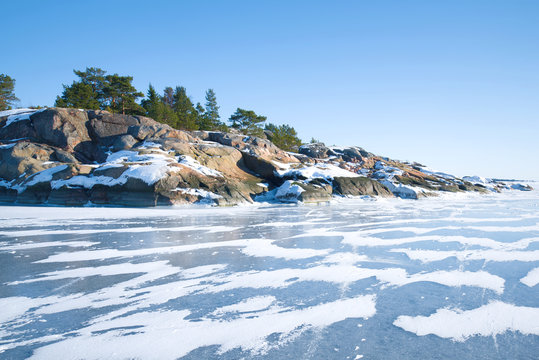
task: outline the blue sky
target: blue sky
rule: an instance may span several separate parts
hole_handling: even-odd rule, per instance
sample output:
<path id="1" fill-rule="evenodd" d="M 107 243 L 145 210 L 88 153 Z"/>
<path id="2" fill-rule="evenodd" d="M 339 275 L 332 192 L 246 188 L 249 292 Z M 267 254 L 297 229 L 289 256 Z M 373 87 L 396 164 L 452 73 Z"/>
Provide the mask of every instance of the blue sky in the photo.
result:
<path id="1" fill-rule="evenodd" d="M 276 124 L 287 123 L 294 126 L 304 140 L 314 137 L 329 144 L 362 146 L 371 152 L 403 160 L 414 160 L 438 169 L 461 175 L 480 175 L 490 177 L 539 178 L 539 0 L 365 1 L 39 1 L 19 1 L 0 2 L 3 26 L 5 30 L 0 71 L 16 79 L 16 94 L 21 99 L 20 106 L 52 105 L 63 84 L 70 84 L 75 78 L 72 70 L 95 66 L 113 73 L 133 76 L 136 87 L 145 93 L 150 82 L 160 91 L 166 86 L 185 86 L 193 101 L 202 101 L 207 87 L 215 90 L 224 120 L 238 107 L 254 110 Z"/>

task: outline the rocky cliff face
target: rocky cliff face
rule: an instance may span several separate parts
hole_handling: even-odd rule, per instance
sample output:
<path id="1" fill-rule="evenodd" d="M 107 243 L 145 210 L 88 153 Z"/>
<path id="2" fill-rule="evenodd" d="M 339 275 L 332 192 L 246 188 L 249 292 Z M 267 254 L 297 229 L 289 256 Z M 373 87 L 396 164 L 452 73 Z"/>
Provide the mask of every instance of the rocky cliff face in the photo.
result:
<path id="1" fill-rule="evenodd" d="M 146 117 L 113 114 L 103 111 L 52 108 L 41 110 L 22 109 L 0 113 L 0 201 L 12 203 L 73 205 L 78 206 L 87 204 L 141 206 L 199 203 L 229 205 L 257 201 L 308 202 L 327 201 L 333 196 L 396 196 L 415 199 L 442 191 L 498 191 L 505 185 L 485 183 L 485 179 L 465 181 L 450 175 L 430 171 L 421 165 L 404 163 L 377 156 L 357 147 L 342 148 L 313 144 L 302 146 L 298 155 L 284 152 L 268 140 L 239 134 L 200 131 L 190 132 L 177 130 Z"/>

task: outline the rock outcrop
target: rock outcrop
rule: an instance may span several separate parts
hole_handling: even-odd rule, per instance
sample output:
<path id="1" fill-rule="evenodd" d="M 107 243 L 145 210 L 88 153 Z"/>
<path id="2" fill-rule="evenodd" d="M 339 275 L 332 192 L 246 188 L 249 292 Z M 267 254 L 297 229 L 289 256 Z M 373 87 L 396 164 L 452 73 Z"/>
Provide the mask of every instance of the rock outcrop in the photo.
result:
<path id="1" fill-rule="evenodd" d="M 486 183 L 482 178 L 458 179 L 454 176 L 430 171 L 420 164 L 410 164 L 379 157 L 358 147 L 328 147 L 321 143 L 303 145 L 297 154 L 284 152 L 267 139 L 234 133 L 177 130 L 146 117 L 114 114 L 103 111 L 51 108 L 39 110 L 22 109 L 0 113 L 0 201 L 6 203 L 82 206 L 88 204 L 104 205 L 147 206 L 199 203 L 229 205 L 255 201 L 306 202 L 328 201 L 334 196 L 397 196 L 416 199 L 423 196 L 435 195 L 441 191 L 467 191 L 488 192 L 510 187 L 499 183 Z M 530 187 L 513 185 L 514 189 L 527 190 Z"/>

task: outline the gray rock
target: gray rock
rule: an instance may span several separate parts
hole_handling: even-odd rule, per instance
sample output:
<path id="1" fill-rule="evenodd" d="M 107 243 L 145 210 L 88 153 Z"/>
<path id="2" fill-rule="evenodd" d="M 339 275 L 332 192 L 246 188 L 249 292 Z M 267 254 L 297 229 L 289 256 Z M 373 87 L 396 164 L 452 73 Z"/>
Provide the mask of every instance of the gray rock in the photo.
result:
<path id="1" fill-rule="evenodd" d="M 243 152 L 242 151 L 243 161 L 247 169 L 255 175 L 271 181 L 279 183 L 283 180 L 275 176 L 275 172 L 280 169 L 276 165 L 264 159 L 250 154 L 251 153 Z"/>
<path id="2" fill-rule="evenodd" d="M 89 133 L 93 140 L 106 146 L 110 146 L 115 141 L 117 136 L 128 134 L 128 131 L 131 126 L 140 126 L 145 125 L 150 126 L 158 124 L 157 122 L 149 118 L 144 117 L 118 114 L 112 114 L 108 112 L 99 110 L 88 111 L 89 125 Z"/>
<path id="3" fill-rule="evenodd" d="M 0 186 L 0 203 L 12 203 L 16 201 L 18 195 L 16 190 L 7 188 Z"/>
<path id="4" fill-rule="evenodd" d="M 66 109 L 52 108 L 33 114 L 30 118 L 35 129 L 37 135 L 44 143 L 61 148 L 65 150 L 72 151 L 76 146 L 82 142 L 91 140 L 88 133 L 87 126 L 88 118 L 86 112 L 75 109 Z"/>
<path id="5" fill-rule="evenodd" d="M 0 123 L 0 140 L 14 140 L 25 139 L 33 141 L 37 141 L 37 135 L 35 130 L 30 120 L 25 120 L 23 121 L 19 121 L 13 122 L 9 125 L 5 125 L 5 123 Z"/>
<path id="6" fill-rule="evenodd" d="M 335 177 L 333 180 L 333 190 L 335 194 L 345 196 L 358 196 L 367 195 L 374 196 L 391 197 L 393 196 L 392 192 L 383 185 L 376 181 L 365 177 Z"/>
<path id="7" fill-rule="evenodd" d="M 59 149 L 55 149 L 54 152 L 54 157 L 55 157 L 57 161 L 65 163 L 76 163 L 78 162 L 76 158 L 73 155 L 66 151 Z"/>
<path id="8" fill-rule="evenodd" d="M 148 138 L 153 136 L 163 128 L 157 125 L 141 125 L 139 126 L 130 126 L 128 129 L 128 134 L 141 141 L 143 141 Z"/>
<path id="9" fill-rule="evenodd" d="M 312 158 L 320 159 L 324 159 L 330 156 L 336 155 L 330 148 L 326 146 L 322 143 L 310 143 L 312 144 L 307 144 L 300 146 L 299 151 L 300 154 L 306 155 Z"/>
<path id="10" fill-rule="evenodd" d="M 108 167 L 101 169 L 95 169 L 92 174 L 94 176 L 103 176 L 110 177 L 116 179 L 120 177 L 128 168 L 128 166 L 117 166 L 113 167 Z"/>
<path id="11" fill-rule="evenodd" d="M 39 171 L 41 171 L 54 165 L 47 165 L 45 162 L 51 161 L 51 155 L 55 153 L 55 149 L 47 145 L 33 143 L 24 141 L 17 143 L 13 146 L 8 148 L 0 148 L 0 178 L 7 180 L 11 180 L 19 178 L 22 175 L 28 176 Z"/>
<path id="12" fill-rule="evenodd" d="M 66 206 L 82 206 L 88 203 L 89 199 L 88 193 L 85 189 L 79 188 L 73 188 L 64 186 L 58 189 L 52 189 L 47 201 L 51 204 Z"/>
<path id="13" fill-rule="evenodd" d="M 316 184 L 312 183 L 308 184 L 303 183 L 299 185 L 305 190 L 300 195 L 299 200 L 310 203 L 315 202 L 326 202 L 331 200 L 332 196 L 332 186 L 329 184 L 322 184 L 324 183 Z"/>
<path id="14" fill-rule="evenodd" d="M 131 135 L 123 135 L 118 137 L 117 137 L 112 144 L 111 149 L 112 151 L 117 152 L 115 151 L 126 150 L 131 149 L 134 145 L 138 143 L 138 141 Z"/>

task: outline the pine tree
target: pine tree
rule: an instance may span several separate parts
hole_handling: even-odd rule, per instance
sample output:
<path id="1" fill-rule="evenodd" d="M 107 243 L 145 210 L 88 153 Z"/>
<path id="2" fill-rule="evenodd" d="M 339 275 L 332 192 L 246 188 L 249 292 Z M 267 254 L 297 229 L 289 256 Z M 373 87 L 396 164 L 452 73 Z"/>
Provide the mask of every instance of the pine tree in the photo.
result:
<path id="1" fill-rule="evenodd" d="M 151 118 L 157 121 L 162 121 L 163 117 L 163 104 L 161 100 L 154 87 L 150 83 L 147 95 L 147 99 L 143 100 L 141 104 L 146 111 L 146 115 Z"/>
<path id="2" fill-rule="evenodd" d="M 13 79 L 9 76 L 4 74 L 0 74 L 0 110 L 10 110 L 15 102 L 20 101 L 15 95 L 14 91 L 15 83 L 15 79 Z"/>
<path id="3" fill-rule="evenodd" d="M 278 126 L 270 123 L 265 126 L 265 130 L 268 130 L 271 134 L 268 139 L 273 142 L 276 146 L 286 151 L 297 152 L 302 143 L 302 141 L 298 138 L 296 130 L 292 127 L 286 124 Z"/>
<path id="4" fill-rule="evenodd" d="M 199 130 L 210 130 L 210 127 L 207 118 L 205 109 L 198 101 L 195 107 L 196 113 L 196 123 Z"/>
<path id="5" fill-rule="evenodd" d="M 190 98 L 187 95 L 185 87 L 176 87 L 174 94 L 174 106 L 173 108 L 178 118 L 178 122 L 176 127 L 180 129 L 191 130 L 197 130 L 197 113 Z"/>
<path id="6" fill-rule="evenodd" d="M 172 109 L 174 106 L 174 91 L 172 87 L 167 87 L 164 89 L 163 102 Z"/>
<path id="7" fill-rule="evenodd" d="M 143 100 L 142 103 L 143 108 L 146 110 L 146 115 L 151 118 L 155 120 L 169 125 L 173 127 L 177 125 L 178 118 L 172 109 L 168 105 L 164 103 L 164 98 L 160 97 L 157 93 L 154 87 L 150 83 L 147 95 L 147 99 Z"/>
<path id="8" fill-rule="evenodd" d="M 236 112 L 229 118 L 229 122 L 231 123 L 231 127 L 237 129 L 246 135 L 259 136 L 263 135 L 262 123 L 266 121 L 267 117 L 257 115 L 254 111 L 237 108 Z"/>
<path id="9" fill-rule="evenodd" d="M 131 83 L 133 81 L 133 77 L 129 76 L 120 76 L 116 74 L 105 76 L 106 83 L 104 87 L 104 94 L 108 102 L 108 109 L 113 112 L 125 114 L 139 115 L 144 114 L 144 110 L 140 105 L 135 102 L 137 98 L 144 96 L 144 94 L 138 91 Z"/>
<path id="10" fill-rule="evenodd" d="M 78 70 L 74 70 L 74 73 L 80 78 L 80 82 L 87 85 L 91 86 L 97 100 L 100 104 L 104 102 L 105 98 L 104 89 L 106 85 L 106 71 L 99 68 L 90 67 L 83 71 Z"/>
<path id="11" fill-rule="evenodd" d="M 61 97 L 58 96 L 55 103 L 55 107 L 83 108 L 84 109 L 97 109 L 104 108 L 104 102 L 105 98 L 104 89 L 106 81 L 105 78 L 106 71 L 99 68 L 92 68 L 88 68 L 84 71 L 74 70 L 74 73 L 79 77 L 79 81 L 74 81 L 71 86 L 63 85 L 64 90 Z"/>
<path id="12" fill-rule="evenodd" d="M 97 99 L 97 96 L 93 89 L 91 85 L 80 82 L 73 82 L 72 86 L 63 86 L 64 90 L 62 96 L 57 96 L 55 103 L 55 107 L 71 108 L 90 109 L 100 109 L 100 103 Z"/>
<path id="13" fill-rule="evenodd" d="M 210 129 L 209 130 L 215 129 L 224 124 L 220 121 L 219 108 L 217 102 L 215 93 L 213 89 L 207 89 L 205 97 L 206 101 L 205 108 L 205 116 L 207 120 L 208 125 Z"/>

